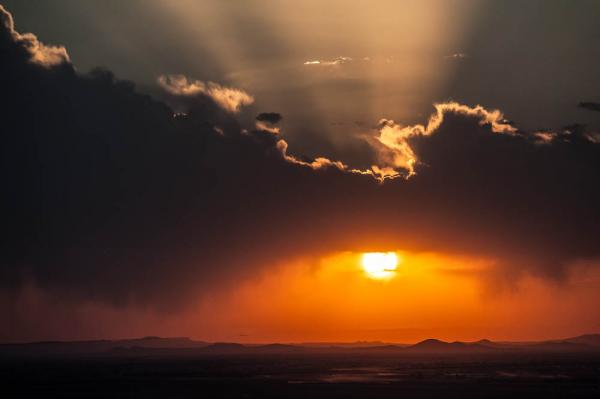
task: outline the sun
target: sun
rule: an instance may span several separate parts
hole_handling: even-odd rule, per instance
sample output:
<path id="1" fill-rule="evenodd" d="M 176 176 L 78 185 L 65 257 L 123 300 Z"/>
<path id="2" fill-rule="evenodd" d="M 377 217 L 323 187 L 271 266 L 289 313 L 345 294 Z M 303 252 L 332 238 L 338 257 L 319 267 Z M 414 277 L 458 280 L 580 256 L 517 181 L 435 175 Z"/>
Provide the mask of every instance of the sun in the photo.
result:
<path id="1" fill-rule="evenodd" d="M 372 252 L 370 253 L 363 253 L 361 260 L 362 266 L 367 276 L 373 279 L 389 279 L 394 277 L 398 263 L 398 258 L 395 252 Z"/>

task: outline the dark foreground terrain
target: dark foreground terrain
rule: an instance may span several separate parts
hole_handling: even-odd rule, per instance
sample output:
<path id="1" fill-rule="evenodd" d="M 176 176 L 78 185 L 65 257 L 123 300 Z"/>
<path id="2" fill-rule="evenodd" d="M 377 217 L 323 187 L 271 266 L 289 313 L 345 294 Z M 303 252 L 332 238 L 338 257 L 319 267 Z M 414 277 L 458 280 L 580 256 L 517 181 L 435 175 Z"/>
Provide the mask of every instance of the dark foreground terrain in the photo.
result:
<path id="1" fill-rule="evenodd" d="M 117 354 L 83 357 L 79 355 L 32 357 L 4 357 L 0 362 L 0 376 L 4 398 L 28 397 L 51 398 L 90 398 L 112 397 L 135 398 L 425 398 L 454 398 L 483 397 L 490 398 L 523 397 L 564 398 L 600 398 L 600 356 L 579 354 L 506 354 L 452 355 L 377 353 L 316 353 L 221 354 L 200 354 L 185 356 L 146 354 Z"/>
<path id="2" fill-rule="evenodd" d="M 301 398 L 510 398 L 517 397 L 538 398 L 600 398 L 600 334 L 590 334 L 562 340 L 521 343 L 481 341 L 471 342 L 446 342 L 430 339 L 411 345 L 377 343 L 272 345 L 243 345 L 235 343 L 211 343 L 182 338 L 145 337 L 140 339 L 61 342 L 44 342 L 0 345 L 0 390 L 2 398 Z"/>

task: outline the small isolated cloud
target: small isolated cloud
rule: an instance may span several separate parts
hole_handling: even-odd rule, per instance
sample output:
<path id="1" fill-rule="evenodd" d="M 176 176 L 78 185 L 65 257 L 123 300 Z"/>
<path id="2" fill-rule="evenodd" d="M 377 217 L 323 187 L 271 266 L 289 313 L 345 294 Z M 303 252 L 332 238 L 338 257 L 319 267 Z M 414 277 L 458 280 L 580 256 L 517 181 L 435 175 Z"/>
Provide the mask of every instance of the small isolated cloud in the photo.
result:
<path id="1" fill-rule="evenodd" d="M 273 112 L 268 112 L 270 113 L 263 113 L 259 114 L 256 118 L 257 121 L 266 122 L 273 124 L 279 123 L 282 119 L 282 118 L 281 114 Z"/>
<path id="2" fill-rule="evenodd" d="M 554 132 L 550 131 L 537 131 L 532 133 L 534 140 L 537 144 L 550 144 L 557 136 L 558 135 Z"/>
<path id="3" fill-rule="evenodd" d="M 595 144 L 600 144 L 600 132 L 588 132 L 590 133 L 586 133 L 585 136 L 587 139 L 589 141 Z"/>
<path id="4" fill-rule="evenodd" d="M 468 58 L 468 55 L 464 53 L 462 53 L 458 52 L 460 53 L 455 53 L 444 56 L 445 59 L 451 59 L 458 60 Z"/>
<path id="5" fill-rule="evenodd" d="M 67 63 L 71 63 L 66 49 L 62 46 L 48 46 L 39 41 L 35 35 L 31 33 L 27 33 L 21 34 L 15 30 L 14 21 L 11 14 L 0 4 L 0 24 L 3 29 L 2 34 L 8 36 L 9 40 L 20 46 L 28 53 L 30 62 L 46 67 L 50 67 Z"/>
<path id="6" fill-rule="evenodd" d="M 333 59 L 311 60 L 306 61 L 305 60 L 304 65 L 311 66 L 330 66 L 341 65 L 349 63 L 355 60 L 352 59 L 354 58 L 344 56 L 340 56 Z"/>
<path id="7" fill-rule="evenodd" d="M 257 129 L 269 132 L 275 134 L 279 134 L 280 130 L 278 124 L 282 119 L 281 114 L 272 112 L 267 113 L 262 113 L 257 116 L 256 119 L 255 125 Z"/>
<path id="8" fill-rule="evenodd" d="M 223 86 L 213 82 L 205 82 L 197 80 L 191 80 L 183 75 L 163 75 L 158 78 L 158 84 L 167 92 L 173 95 L 191 97 L 199 95 L 204 95 L 209 97 L 222 108 L 227 111 L 233 113 L 239 112 L 240 108 L 254 103 L 254 97 L 242 90 Z"/>

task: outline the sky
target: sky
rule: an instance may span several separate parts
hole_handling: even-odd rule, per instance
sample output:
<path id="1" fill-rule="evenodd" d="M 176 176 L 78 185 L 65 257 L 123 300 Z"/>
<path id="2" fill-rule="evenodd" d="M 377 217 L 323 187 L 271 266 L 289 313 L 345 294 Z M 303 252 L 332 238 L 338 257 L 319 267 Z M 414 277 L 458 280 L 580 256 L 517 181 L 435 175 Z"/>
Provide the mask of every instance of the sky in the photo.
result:
<path id="1" fill-rule="evenodd" d="M 31 2 L 0 0 L 0 59 L 2 163 L 0 286 L 0 341 L 9 342 L 55 339 L 95 339 L 155 335 L 238 342 L 375 341 L 412 342 L 431 337 L 448 340 L 525 340 L 548 339 L 600 331 L 600 186 L 600 46 L 600 3 L 593 1 L 428 0 L 424 1 L 219 1 L 163 0 Z M 364 262 L 364 253 L 394 254 L 395 263 L 373 274 Z"/>

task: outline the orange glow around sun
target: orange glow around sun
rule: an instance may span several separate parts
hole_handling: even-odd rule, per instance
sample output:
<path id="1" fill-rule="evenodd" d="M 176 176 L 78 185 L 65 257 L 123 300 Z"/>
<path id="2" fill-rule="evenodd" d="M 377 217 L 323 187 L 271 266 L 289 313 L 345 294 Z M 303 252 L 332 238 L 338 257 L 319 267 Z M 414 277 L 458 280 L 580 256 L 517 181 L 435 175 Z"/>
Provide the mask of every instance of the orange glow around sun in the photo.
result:
<path id="1" fill-rule="evenodd" d="M 427 336 L 443 338 L 464 338 L 465 334 L 455 329 L 479 327 L 479 318 L 487 313 L 479 304 L 478 284 L 469 275 L 485 266 L 485 262 L 473 259 L 467 266 L 461 261 L 434 254 L 421 254 L 397 250 L 381 252 L 340 252 L 315 260 L 302 260 L 272 268 L 269 272 L 238 285 L 235 292 L 212 297 L 197 313 L 201 322 L 198 337 L 207 340 L 223 339 L 253 342 L 274 342 L 381 340 L 400 342 L 415 341 Z"/>
<path id="2" fill-rule="evenodd" d="M 597 322 L 596 312 L 573 312 L 584 304 L 597 304 L 600 275 L 574 275 L 572 282 L 580 288 L 566 296 L 564 287 L 554 286 L 532 276 L 515 281 L 505 289 L 489 285 L 494 260 L 430 253 L 418 253 L 402 250 L 382 252 L 340 252 L 316 259 L 302 259 L 275 266 L 267 272 L 239 283 L 234 291 L 225 291 L 204 300 L 189 319 L 195 327 L 191 335 L 204 340 L 224 340 L 250 342 L 285 342 L 374 340 L 392 342 L 414 342 L 431 337 L 447 340 L 476 340 L 481 338 L 522 340 L 540 337 L 539 326 L 546 325 L 547 338 L 575 335 L 580 331 L 591 330 Z M 550 307 L 556 312 L 543 312 Z"/>
<path id="3" fill-rule="evenodd" d="M 339 252 L 316 258 L 302 258 L 276 265 L 255 276 L 239 281 L 235 287 L 202 298 L 183 313 L 164 316 L 144 309 L 132 308 L 124 313 L 90 304 L 76 311 L 68 309 L 56 316 L 62 320 L 70 320 L 74 313 L 93 314 L 101 325 L 114 326 L 106 335 L 146 334 L 170 336 L 183 333 L 199 340 L 256 343 L 291 342 L 341 342 L 370 341 L 412 343 L 428 338 L 469 341 L 485 338 L 496 340 L 532 340 L 574 336 L 585 331 L 597 331 L 600 320 L 597 309 L 600 298 L 600 273 L 582 264 L 573 266 L 568 280 L 559 286 L 532 275 L 508 281 L 504 287 L 499 285 L 494 260 L 445 254 L 414 252 L 398 249 L 388 252 Z M 31 296 L 21 302 L 21 306 L 29 306 L 39 314 L 46 312 L 47 300 L 33 292 Z"/>

